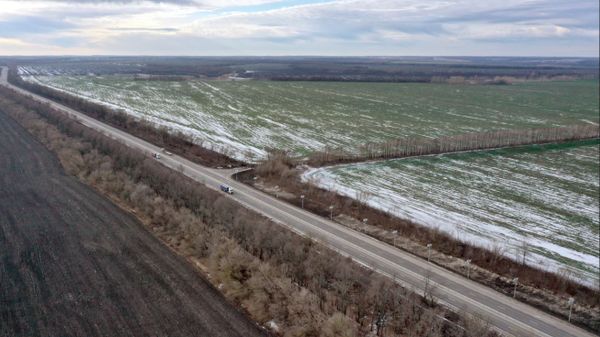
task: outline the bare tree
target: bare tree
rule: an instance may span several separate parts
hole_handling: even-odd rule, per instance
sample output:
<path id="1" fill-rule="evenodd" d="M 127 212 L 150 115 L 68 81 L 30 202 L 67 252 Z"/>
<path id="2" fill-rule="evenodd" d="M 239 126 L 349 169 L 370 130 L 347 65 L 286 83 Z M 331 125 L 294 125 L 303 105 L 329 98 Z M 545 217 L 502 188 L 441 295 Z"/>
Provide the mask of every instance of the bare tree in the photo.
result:
<path id="1" fill-rule="evenodd" d="M 462 323 L 464 329 L 465 337 L 476 337 L 485 336 L 490 334 L 491 328 L 490 324 L 489 319 L 481 317 L 475 314 L 463 312 L 461 316 L 463 318 Z"/>
<path id="2" fill-rule="evenodd" d="M 528 255 L 530 247 L 529 242 L 526 240 L 522 240 L 516 250 L 516 258 L 521 261 L 521 264 L 524 265 L 526 264 L 527 255 Z"/>
<path id="3" fill-rule="evenodd" d="M 374 194 L 368 191 L 364 191 L 360 190 L 356 195 L 356 200 L 358 201 L 359 205 L 364 206 L 368 204 L 373 195 Z"/>
<path id="4" fill-rule="evenodd" d="M 435 306 L 436 304 L 436 288 L 437 288 L 435 284 L 431 279 L 431 272 L 428 270 L 425 276 L 424 280 L 423 297 L 426 303 L 431 307 Z"/>
<path id="5" fill-rule="evenodd" d="M 353 326 L 354 323 L 351 321 L 344 315 L 338 312 L 333 314 L 330 318 L 326 320 L 322 327 L 321 334 L 324 337 L 353 337 L 357 336 L 356 330 Z"/>

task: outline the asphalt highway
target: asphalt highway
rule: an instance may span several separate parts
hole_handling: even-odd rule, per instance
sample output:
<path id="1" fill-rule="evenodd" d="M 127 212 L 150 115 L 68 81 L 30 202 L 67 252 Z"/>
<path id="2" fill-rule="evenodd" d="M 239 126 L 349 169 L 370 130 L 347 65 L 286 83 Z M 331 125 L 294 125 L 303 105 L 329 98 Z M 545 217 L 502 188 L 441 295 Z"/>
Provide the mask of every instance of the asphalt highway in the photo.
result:
<path id="1" fill-rule="evenodd" d="M 447 270 L 358 232 L 325 218 L 310 213 L 234 180 L 232 176 L 233 171 L 213 169 L 196 164 L 176 155 L 161 155 L 160 163 L 178 171 L 218 191 L 219 185 L 225 183 L 234 189 L 234 194 L 228 196 L 248 208 L 256 211 L 284 226 L 300 234 L 308 236 L 325 244 L 339 253 L 392 278 L 409 288 L 422 293 L 427 277 L 434 284 L 436 297 L 438 301 L 455 310 L 470 313 L 483 318 L 505 335 L 522 336 L 595 336 L 590 333 L 564 321 Z M 0 84 L 27 95 L 38 101 L 45 102 L 77 119 L 83 124 L 119 141 L 127 146 L 146 152 L 149 156 L 162 150 L 149 143 L 69 108 L 11 85 L 6 81 L 7 69 L 3 67 Z"/>

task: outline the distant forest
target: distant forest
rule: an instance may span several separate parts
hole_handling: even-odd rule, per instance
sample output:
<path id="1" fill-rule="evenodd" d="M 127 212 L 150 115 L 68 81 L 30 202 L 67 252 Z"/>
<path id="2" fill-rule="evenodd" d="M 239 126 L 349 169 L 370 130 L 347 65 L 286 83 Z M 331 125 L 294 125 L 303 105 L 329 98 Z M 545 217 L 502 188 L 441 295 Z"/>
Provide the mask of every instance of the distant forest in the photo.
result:
<path id="1" fill-rule="evenodd" d="M 113 74 L 148 75 L 148 79 L 158 79 L 162 76 L 189 76 L 201 78 L 321 81 L 418 82 L 492 84 L 508 84 L 514 81 L 532 79 L 599 79 L 599 58 L 537 58 L 515 57 L 34 57 L 22 57 L 20 58 L 0 58 L 0 63 L 28 67 L 42 73 L 50 74 L 63 73 L 72 75 L 101 74 Z"/>

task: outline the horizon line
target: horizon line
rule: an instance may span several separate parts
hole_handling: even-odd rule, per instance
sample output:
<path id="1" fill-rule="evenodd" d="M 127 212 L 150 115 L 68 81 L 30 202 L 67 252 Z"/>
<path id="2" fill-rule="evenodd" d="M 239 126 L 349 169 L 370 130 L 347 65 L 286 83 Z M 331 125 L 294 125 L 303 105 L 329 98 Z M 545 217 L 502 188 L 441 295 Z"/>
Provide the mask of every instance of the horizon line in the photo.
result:
<path id="1" fill-rule="evenodd" d="M 33 55 L 20 55 L 16 54 L 10 55 L 0 55 L 0 58 L 16 58 L 49 57 L 187 57 L 191 58 L 196 57 L 217 58 L 220 57 L 224 58 L 241 57 L 269 58 L 288 57 L 299 57 L 344 58 L 428 58 L 432 57 L 455 58 L 467 57 L 480 58 L 490 58 L 494 57 L 499 58 L 575 58 L 600 59 L 598 56 L 580 56 L 576 55 L 570 56 L 555 56 L 527 55 L 529 56 L 521 55 L 322 55 L 314 54 L 300 55 L 296 54 L 280 55 L 253 55 L 249 54 L 233 55 L 171 55 L 149 54 L 71 54 L 51 55 L 47 54 Z"/>

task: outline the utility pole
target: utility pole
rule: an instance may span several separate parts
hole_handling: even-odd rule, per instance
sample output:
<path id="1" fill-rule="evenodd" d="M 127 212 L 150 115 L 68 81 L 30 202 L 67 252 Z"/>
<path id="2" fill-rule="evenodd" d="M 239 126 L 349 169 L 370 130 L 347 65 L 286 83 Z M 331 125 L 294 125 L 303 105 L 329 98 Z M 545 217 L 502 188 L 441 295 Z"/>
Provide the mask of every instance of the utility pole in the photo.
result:
<path id="1" fill-rule="evenodd" d="M 467 278 L 470 279 L 470 271 L 471 259 L 467 259 L 466 261 L 467 269 Z"/>
<path id="2" fill-rule="evenodd" d="M 427 244 L 428 252 L 428 256 L 427 261 L 430 262 L 431 252 L 432 244 L 430 243 Z"/>
<path id="3" fill-rule="evenodd" d="M 573 305 L 575 300 L 573 297 L 570 297 L 568 302 L 569 306 L 569 309 L 568 322 L 571 322 L 572 310 Z"/>

